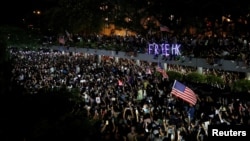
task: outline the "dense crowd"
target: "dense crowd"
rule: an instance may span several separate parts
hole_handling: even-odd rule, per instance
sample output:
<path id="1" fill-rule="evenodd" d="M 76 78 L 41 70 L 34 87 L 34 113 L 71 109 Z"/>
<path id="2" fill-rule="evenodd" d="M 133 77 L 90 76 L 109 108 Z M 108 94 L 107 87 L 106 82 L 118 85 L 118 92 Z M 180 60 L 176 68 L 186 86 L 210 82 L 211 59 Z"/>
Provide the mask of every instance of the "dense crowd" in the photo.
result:
<path id="1" fill-rule="evenodd" d="M 207 59 L 208 63 L 213 64 L 217 63 L 221 59 L 234 60 L 238 63 L 242 60 L 244 67 L 248 67 L 250 62 L 249 61 L 249 53 L 250 48 L 249 37 L 248 35 L 228 35 L 226 36 L 218 33 L 213 35 L 214 36 L 203 34 L 196 34 L 192 35 L 186 34 L 181 35 L 169 34 L 165 36 L 154 35 L 147 37 L 148 38 L 139 35 L 137 36 L 124 36 L 126 37 L 115 35 L 110 36 L 96 35 L 89 35 L 83 36 L 75 35 L 75 38 L 80 38 L 84 42 L 88 42 L 91 46 L 94 42 L 98 48 L 102 49 L 108 46 L 112 46 L 114 50 L 133 51 L 135 52 L 148 53 L 147 48 L 148 43 L 155 43 L 159 44 L 163 43 L 176 44 L 181 44 L 181 51 L 182 55 L 189 57 L 199 57 Z"/>
<path id="2" fill-rule="evenodd" d="M 171 94 L 171 87 L 173 82 L 163 78 L 156 71 L 157 64 L 149 62 L 143 62 L 139 65 L 132 60 L 121 59 L 117 62 L 111 57 L 106 57 L 99 61 L 94 53 L 87 56 L 80 52 L 76 52 L 72 54 L 67 52 L 35 51 L 11 51 L 11 57 L 14 63 L 12 72 L 13 76 L 12 81 L 22 86 L 31 94 L 36 94 L 39 90 L 44 89 L 48 90 L 66 87 L 69 91 L 76 88 L 79 89 L 83 102 L 82 107 L 87 110 L 89 119 L 98 121 L 99 131 L 98 139 L 108 141 L 165 141 L 169 140 L 186 141 L 201 141 L 206 140 L 208 133 L 208 125 L 222 124 L 233 125 L 250 125 L 249 115 L 250 109 L 249 101 L 243 99 L 224 97 L 210 98 L 212 97 L 202 97 L 197 94 L 198 100 L 197 105 L 191 105 L 176 97 Z M 172 66 L 167 69 L 181 71 L 187 73 L 194 70 L 191 68 L 181 68 L 176 66 Z M 210 71 L 206 73 L 216 73 Z"/>

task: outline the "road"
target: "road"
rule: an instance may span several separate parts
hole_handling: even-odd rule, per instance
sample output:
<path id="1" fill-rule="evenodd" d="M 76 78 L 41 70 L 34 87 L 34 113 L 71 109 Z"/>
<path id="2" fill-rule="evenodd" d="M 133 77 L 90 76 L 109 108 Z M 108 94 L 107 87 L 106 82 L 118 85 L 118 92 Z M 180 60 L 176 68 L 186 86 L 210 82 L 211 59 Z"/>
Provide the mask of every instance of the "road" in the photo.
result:
<path id="1" fill-rule="evenodd" d="M 239 64 L 237 65 L 236 61 L 232 60 L 221 60 L 220 63 L 222 65 L 216 64 L 218 65 L 211 65 L 207 63 L 206 59 L 202 58 L 192 58 L 192 62 L 187 59 L 189 57 L 184 57 L 187 58 L 183 61 L 178 60 L 178 61 L 174 60 L 170 61 L 171 60 L 163 60 L 161 56 L 158 57 L 160 58 L 155 58 L 155 56 L 151 54 L 141 53 L 137 53 L 139 54 L 135 57 L 136 56 L 127 56 L 126 57 L 125 52 L 119 51 L 116 55 L 116 52 L 114 51 L 109 50 L 93 49 L 81 48 L 69 47 L 68 49 L 64 47 L 56 46 L 52 46 L 51 48 L 55 50 L 58 50 L 68 52 L 79 52 L 91 54 L 101 55 L 117 57 L 122 58 L 138 60 L 153 62 L 158 62 L 158 61 L 162 64 L 164 63 L 185 66 L 197 67 L 201 67 L 204 69 L 217 69 L 221 70 L 230 71 L 241 72 L 250 73 L 250 67 L 244 67 L 243 63 L 241 62 L 237 63 Z"/>

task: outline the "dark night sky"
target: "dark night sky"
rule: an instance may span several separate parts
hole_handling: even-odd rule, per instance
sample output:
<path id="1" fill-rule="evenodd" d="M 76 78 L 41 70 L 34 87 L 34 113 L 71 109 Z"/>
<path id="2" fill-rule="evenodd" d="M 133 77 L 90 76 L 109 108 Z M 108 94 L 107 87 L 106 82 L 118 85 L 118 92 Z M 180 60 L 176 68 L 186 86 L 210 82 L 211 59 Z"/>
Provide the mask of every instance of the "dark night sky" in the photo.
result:
<path id="1" fill-rule="evenodd" d="M 1 23 L 8 23 L 16 21 L 16 19 L 21 19 L 21 18 L 23 15 L 24 14 L 28 11 L 32 9 L 30 5 L 29 7 L 29 4 L 31 0 L 23 0 L 25 1 L 17 0 L 8 0 L 2 4 L 0 10 L 1 8 Z"/>
<path id="2" fill-rule="evenodd" d="M 40 9 L 46 7 L 50 7 L 51 4 L 55 4 L 58 0 L 7 0 L 0 5 L 0 24 L 7 23 L 16 23 L 14 22 L 19 21 L 25 16 L 23 15 L 27 15 L 29 12 L 32 13 L 32 11 L 36 9 Z M 219 1 L 215 0 L 209 0 L 209 2 L 213 8 L 210 9 L 212 10 L 207 13 L 209 13 L 214 11 L 214 9 L 217 9 L 213 6 L 217 5 L 222 5 L 229 8 L 224 8 L 227 9 L 234 9 L 232 13 L 239 13 L 244 6 L 244 10 L 245 8 L 246 10 L 249 5 L 249 2 L 245 0 L 246 1 L 242 1 L 238 0 L 239 1 L 223 0 Z M 200 0 L 189 0 L 189 2 L 198 2 L 201 4 Z M 180 5 L 179 9 L 184 10 L 184 6 L 180 4 L 179 7 Z M 202 9 L 203 11 L 199 11 L 201 12 L 203 12 L 205 11 Z M 190 10 L 192 9 L 187 9 Z M 181 0 L 177 0 L 179 1 Z M 207 0 L 203 0 L 205 1 Z"/>
<path id="3" fill-rule="evenodd" d="M 1 18 L 0 23 L 2 24 L 11 23 L 15 23 L 16 21 L 20 21 L 24 16 L 25 15 L 30 12 L 30 14 L 33 10 L 38 9 L 40 9 L 46 6 L 48 6 L 47 4 L 52 1 L 56 1 L 54 0 L 8 0 L 1 4 L 0 9 L 0 16 Z"/>

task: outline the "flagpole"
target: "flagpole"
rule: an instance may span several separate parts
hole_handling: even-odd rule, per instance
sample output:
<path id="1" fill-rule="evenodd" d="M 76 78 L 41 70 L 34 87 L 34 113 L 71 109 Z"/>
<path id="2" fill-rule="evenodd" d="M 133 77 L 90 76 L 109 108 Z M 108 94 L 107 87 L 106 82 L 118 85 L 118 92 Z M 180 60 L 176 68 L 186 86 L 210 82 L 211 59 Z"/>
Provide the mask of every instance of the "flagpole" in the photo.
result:
<path id="1" fill-rule="evenodd" d="M 158 59 L 158 67 L 160 67 L 159 60 L 159 55 L 157 59 Z"/>
<path id="2" fill-rule="evenodd" d="M 174 88 L 176 81 L 175 79 L 173 86 L 172 84 L 172 90 Z M 170 91 L 170 95 L 172 98 L 172 93 Z"/>
<path id="3" fill-rule="evenodd" d="M 163 33 L 164 32 L 160 31 L 161 35 L 161 39 L 163 39 Z"/>
<path id="4" fill-rule="evenodd" d="M 176 80 L 175 80 L 173 85 L 172 88 L 175 86 L 176 82 Z"/>

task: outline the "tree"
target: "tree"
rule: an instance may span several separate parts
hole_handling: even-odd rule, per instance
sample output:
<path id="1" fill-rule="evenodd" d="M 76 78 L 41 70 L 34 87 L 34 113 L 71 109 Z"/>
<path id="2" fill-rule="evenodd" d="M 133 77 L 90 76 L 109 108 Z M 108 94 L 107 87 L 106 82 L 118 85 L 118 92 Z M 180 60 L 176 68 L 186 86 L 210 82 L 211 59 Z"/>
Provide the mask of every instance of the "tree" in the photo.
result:
<path id="1" fill-rule="evenodd" d="M 0 26 L 0 30 L 2 35 L 5 38 L 4 41 L 6 45 L 5 45 L 6 47 L 5 48 L 8 46 L 11 47 L 9 46 L 28 47 L 33 47 L 31 48 L 38 46 L 39 40 L 42 37 L 37 32 L 35 33 L 26 29 L 16 26 L 10 26 L 6 25 L 4 26 Z M 1 53 L 5 53 L 5 49 L 4 48 L 1 49 L 4 49 Z"/>
<path id="2" fill-rule="evenodd" d="M 231 90 L 234 92 L 240 92 L 249 93 L 250 91 L 250 80 L 244 79 L 240 79 L 242 80 L 235 81 L 231 86 Z"/>
<path id="3" fill-rule="evenodd" d="M 9 55 L 7 43 L 7 34 L 4 33 L 3 30 L 0 30 L 0 73 L 0 111 L 3 111 L 1 112 L 0 123 L 0 140 L 4 140 L 3 141 L 6 139 L 7 135 L 6 133 L 11 129 L 13 123 L 9 122 L 9 117 L 6 115 L 9 115 L 12 111 L 12 113 L 15 111 L 10 110 L 10 104 L 13 100 L 13 97 L 11 97 L 11 90 L 10 92 L 11 86 L 10 84 L 11 80 L 11 73 L 12 69 L 10 60 Z"/>
<path id="4" fill-rule="evenodd" d="M 100 1 L 82 0 L 58 0 L 58 2 L 57 6 L 46 11 L 44 16 L 44 20 L 47 21 L 49 27 L 58 32 L 58 33 L 63 32 L 64 34 L 65 30 L 67 30 L 74 33 L 78 33 L 82 32 L 87 33 L 93 33 L 99 31 L 101 27 L 103 21 L 102 20 L 99 7 L 100 3 Z"/>

